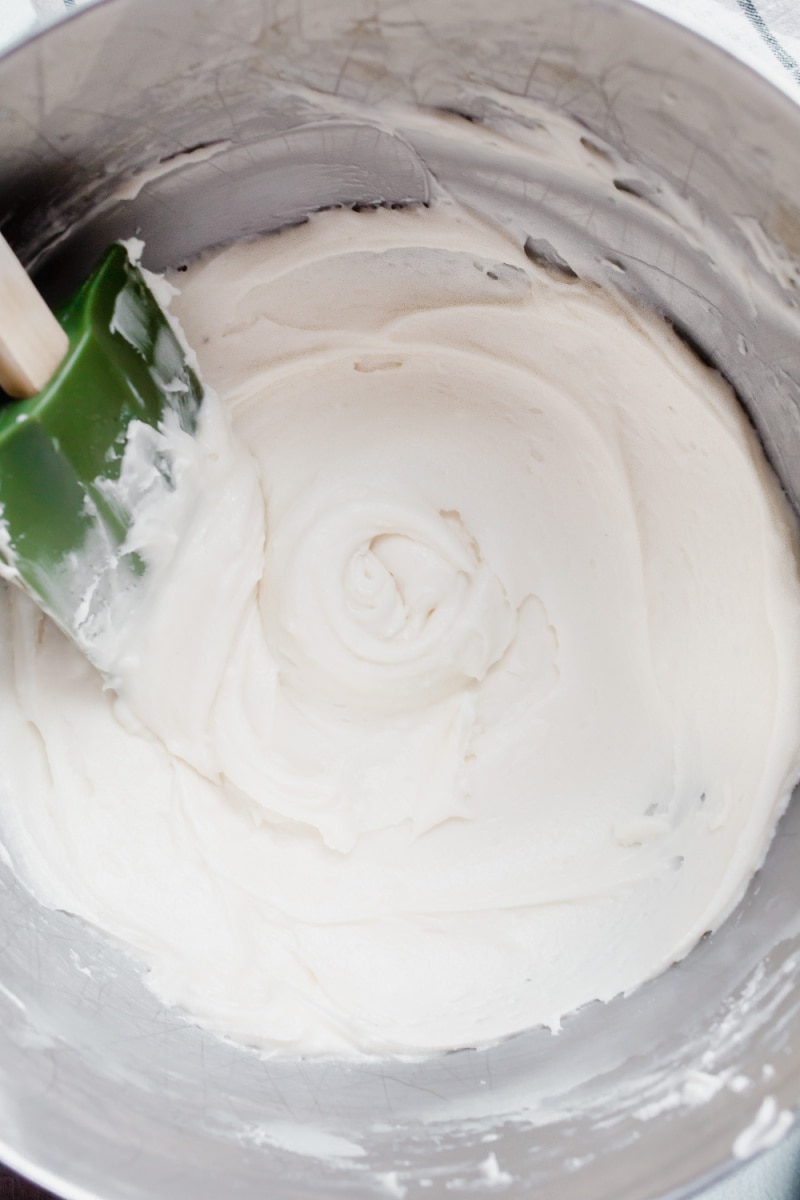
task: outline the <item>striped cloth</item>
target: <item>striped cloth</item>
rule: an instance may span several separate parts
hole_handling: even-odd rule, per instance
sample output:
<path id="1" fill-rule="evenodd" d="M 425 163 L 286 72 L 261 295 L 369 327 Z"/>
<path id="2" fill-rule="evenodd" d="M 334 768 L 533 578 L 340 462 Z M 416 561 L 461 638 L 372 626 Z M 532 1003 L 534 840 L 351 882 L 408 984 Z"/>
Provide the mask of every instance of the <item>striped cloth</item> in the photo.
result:
<path id="1" fill-rule="evenodd" d="M 644 4 L 685 24 L 742 59 L 800 102 L 800 0 L 639 0 Z"/>

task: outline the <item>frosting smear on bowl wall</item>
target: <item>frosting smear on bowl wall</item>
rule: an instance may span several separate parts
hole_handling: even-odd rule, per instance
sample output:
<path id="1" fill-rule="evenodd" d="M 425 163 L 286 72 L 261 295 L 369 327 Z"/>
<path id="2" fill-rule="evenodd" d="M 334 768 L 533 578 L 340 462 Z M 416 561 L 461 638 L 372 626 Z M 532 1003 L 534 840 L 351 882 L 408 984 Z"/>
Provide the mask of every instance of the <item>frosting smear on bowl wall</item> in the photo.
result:
<path id="1" fill-rule="evenodd" d="M 421 1053 L 486 1043 L 635 988 L 680 958 L 730 913 L 762 859 L 799 770 L 800 594 L 795 523 L 746 416 L 725 381 L 694 358 L 662 320 L 575 278 L 538 267 L 506 236 L 441 196 L 431 208 L 319 213 L 303 226 L 213 252 L 172 279 L 181 292 L 172 303 L 209 386 L 197 438 L 175 447 L 176 492 L 158 502 L 180 505 L 182 478 L 202 479 L 202 503 L 183 513 L 181 542 L 136 621 L 108 631 L 94 655 L 114 687 L 20 594 L 7 589 L 0 607 L 0 729 L 5 747 L 2 827 L 17 868 L 41 900 L 87 919 L 129 947 L 147 964 L 153 990 L 219 1033 L 284 1054 Z M 157 505 L 139 531 L 144 556 L 158 563 Z"/>

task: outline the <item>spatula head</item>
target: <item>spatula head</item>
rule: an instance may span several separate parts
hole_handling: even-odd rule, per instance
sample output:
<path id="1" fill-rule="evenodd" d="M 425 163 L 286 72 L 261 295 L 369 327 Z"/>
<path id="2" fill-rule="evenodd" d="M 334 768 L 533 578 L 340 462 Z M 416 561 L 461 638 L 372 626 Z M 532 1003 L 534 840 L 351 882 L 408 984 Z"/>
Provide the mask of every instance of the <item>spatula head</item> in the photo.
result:
<path id="1" fill-rule="evenodd" d="M 124 246 L 115 244 L 78 293 L 56 314 L 69 337 L 70 350 L 50 383 L 31 400 L 6 401 L 0 408 L 0 559 L 6 576 L 16 581 L 78 642 L 89 612 L 123 589 L 133 587 L 146 567 L 125 541 L 135 512 L 117 485 L 132 423 L 140 422 L 157 429 L 177 422 L 186 432 L 193 432 L 202 398 L 201 386 L 168 319 Z M 169 486 L 170 462 L 155 462 Z"/>

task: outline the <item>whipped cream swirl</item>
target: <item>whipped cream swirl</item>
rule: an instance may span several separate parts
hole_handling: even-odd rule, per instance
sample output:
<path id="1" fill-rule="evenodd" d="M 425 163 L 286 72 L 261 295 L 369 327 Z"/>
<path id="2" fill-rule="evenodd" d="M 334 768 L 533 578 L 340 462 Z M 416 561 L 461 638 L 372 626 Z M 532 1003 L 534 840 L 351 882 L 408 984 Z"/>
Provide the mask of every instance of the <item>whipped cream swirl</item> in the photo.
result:
<path id="1" fill-rule="evenodd" d="M 287 1054 L 416 1053 L 486 1042 L 633 988 L 677 959 L 730 912 L 762 858 L 799 768 L 800 600 L 794 524 L 751 428 L 724 381 L 694 360 L 663 322 L 578 281 L 537 268 L 505 237 L 442 199 L 431 211 L 320 214 L 303 227 L 213 253 L 175 279 L 182 291 L 173 304 L 211 388 L 196 441 L 161 431 L 179 486 L 143 517 L 136 536 L 157 582 L 138 620 L 95 649 L 114 690 L 21 595 L 7 593 L 0 608 L 0 718 L 7 784 L 0 813 L 15 860 L 42 899 L 83 916 L 135 949 L 155 990 L 215 1030 Z M 125 478 L 147 478 L 143 439 L 130 438 Z"/>

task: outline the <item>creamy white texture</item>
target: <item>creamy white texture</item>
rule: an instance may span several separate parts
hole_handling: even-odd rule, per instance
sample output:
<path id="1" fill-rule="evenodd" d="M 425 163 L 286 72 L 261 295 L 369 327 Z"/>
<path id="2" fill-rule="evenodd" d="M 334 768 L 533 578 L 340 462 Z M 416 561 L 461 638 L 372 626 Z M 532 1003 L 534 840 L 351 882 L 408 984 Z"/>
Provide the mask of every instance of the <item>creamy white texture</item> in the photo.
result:
<path id="1" fill-rule="evenodd" d="M 593 289 L 540 271 L 506 238 L 442 200 L 430 211 L 319 214 L 303 227 L 217 252 L 175 279 L 183 293 L 173 305 L 212 388 L 197 441 L 183 446 L 182 478 L 200 497 L 182 516 L 175 558 L 163 555 L 166 521 L 138 531 L 159 583 L 139 621 L 99 654 L 119 696 L 23 596 L 9 589 L 1 610 L 0 725 L 4 748 L 3 824 L 19 864 L 42 899 L 87 918 L 137 950 L 158 993 L 222 1033 L 288 1053 L 417 1052 L 486 1042 L 633 988 L 680 957 L 729 913 L 764 853 L 799 766 L 800 598 L 793 523 L 752 431 L 724 381 L 693 359 L 663 323 Z"/>

